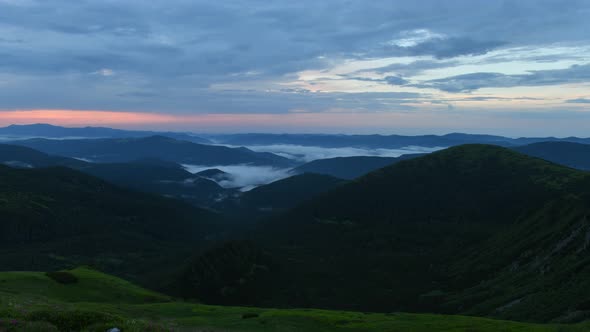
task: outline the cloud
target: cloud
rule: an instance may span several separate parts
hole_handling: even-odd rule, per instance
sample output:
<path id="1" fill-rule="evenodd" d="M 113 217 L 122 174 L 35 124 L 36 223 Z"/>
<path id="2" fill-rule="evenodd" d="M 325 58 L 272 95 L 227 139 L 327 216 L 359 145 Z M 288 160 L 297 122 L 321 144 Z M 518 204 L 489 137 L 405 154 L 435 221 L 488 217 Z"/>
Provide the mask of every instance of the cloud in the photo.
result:
<path id="1" fill-rule="evenodd" d="M 405 79 L 400 76 L 386 76 L 384 79 L 384 80 L 387 84 L 394 85 L 404 85 L 409 83 L 409 81 Z"/>
<path id="2" fill-rule="evenodd" d="M 485 87 L 503 87 L 512 86 L 517 82 L 514 79 L 512 83 L 509 82 L 511 76 L 498 73 L 472 73 L 470 74 L 466 74 L 428 81 L 422 84 L 418 84 L 417 86 L 434 88 L 448 92 L 463 92 L 476 90 Z"/>
<path id="3" fill-rule="evenodd" d="M 236 0 L 224 2 L 172 0 L 153 0 L 148 7 L 143 1 L 67 1 L 0 0 L 0 109 L 91 109 L 178 113 L 285 113 L 295 109 L 318 112 L 333 108 L 372 112 L 410 110 L 409 103 L 420 104 L 426 93 L 403 99 L 390 95 L 381 100 L 378 93 L 359 94 L 365 92 L 399 90 L 415 92 L 423 88 L 433 88 L 445 91 L 473 91 L 486 84 L 475 77 L 456 77 L 454 82 L 434 81 L 413 77 L 429 70 L 464 65 L 465 60 L 511 48 L 541 48 L 553 45 L 586 45 L 590 42 L 588 14 L 590 2 L 573 0 L 564 5 L 562 1 L 526 0 L 509 3 L 502 1 L 393 1 L 384 0 L 343 2 L 339 0 L 283 2 L 255 0 Z M 313 71 L 324 72 L 338 66 L 376 60 L 374 71 L 384 77 L 366 79 L 367 83 L 338 81 L 333 89 L 324 89 L 318 82 L 300 80 L 301 72 Z M 493 77 L 490 86 L 514 86 L 509 80 L 533 84 L 517 77 Z M 548 61 L 569 55 L 540 55 L 527 61 Z M 378 60 L 402 57 L 405 63 L 386 65 Z M 504 54 L 497 61 L 521 61 L 515 54 Z M 289 94 L 281 89 L 299 90 Z"/>
<path id="4" fill-rule="evenodd" d="M 397 55 L 402 54 L 408 56 L 416 56 L 431 55 L 438 59 L 445 59 L 468 55 L 478 55 L 485 54 L 508 43 L 504 41 L 492 40 L 477 40 L 467 37 L 451 37 L 433 33 L 423 29 L 419 29 L 410 36 L 390 42 L 391 48 L 388 50 Z"/>
<path id="5" fill-rule="evenodd" d="M 400 76 L 387 76 L 383 78 L 375 78 L 355 76 L 343 75 L 338 75 L 344 78 L 342 79 L 348 80 L 352 80 L 368 82 L 372 82 L 385 83 L 391 85 L 404 85 L 410 83 L 409 81 Z"/>
<path id="6" fill-rule="evenodd" d="M 111 76 L 115 75 L 115 72 L 111 69 L 107 68 L 103 68 L 95 72 L 92 73 L 94 74 L 104 76 Z"/>
<path id="7" fill-rule="evenodd" d="M 406 76 L 414 76 L 422 73 L 427 70 L 451 67 L 458 65 L 459 63 L 458 61 L 454 61 L 448 60 L 444 61 L 426 60 L 419 60 L 409 63 L 393 63 L 386 66 L 362 70 L 358 72 L 375 72 L 380 74 L 389 73 L 393 72 L 399 75 Z"/>
<path id="8" fill-rule="evenodd" d="M 435 88 L 447 92 L 467 92 L 483 88 L 527 86 L 540 86 L 555 85 L 573 83 L 583 83 L 590 82 L 590 64 L 574 65 L 564 69 L 560 69 L 529 71 L 527 74 L 521 74 L 509 75 L 500 73 L 486 72 L 473 73 L 448 77 L 439 79 L 431 80 L 415 85 L 421 87 Z"/>
<path id="9" fill-rule="evenodd" d="M 311 112 L 321 112 L 336 108 L 367 112 L 384 110 L 391 111 L 412 109 L 411 104 L 428 96 L 418 92 L 365 92 L 353 93 L 331 92 L 287 92 L 279 90 L 256 91 L 242 90 L 214 90 L 194 88 L 189 91 L 183 90 L 160 90 L 154 89 L 138 90 L 134 87 L 121 90 L 116 83 L 121 78 L 117 75 L 107 77 L 100 76 L 100 79 L 115 80 L 113 85 L 104 86 L 93 83 L 78 82 L 74 80 L 60 84 L 53 84 L 51 78 L 40 78 L 22 85 L 12 81 L 13 86 L 0 88 L 0 109 L 22 109 L 22 100 L 29 95 L 26 108 L 39 109 L 63 109 L 63 105 L 69 105 L 68 109 L 91 110 L 107 110 L 152 113 L 198 114 L 213 113 L 256 113 L 260 114 L 287 113 L 294 109 L 305 110 Z M 63 91 L 67 91 L 84 87 L 73 98 L 69 95 L 64 95 Z M 24 89 L 25 85 L 38 91 L 35 98 L 30 98 L 30 89 Z M 116 104 L 111 100 L 116 98 Z"/>
<path id="10" fill-rule="evenodd" d="M 407 147 L 399 149 L 374 149 L 352 148 L 327 148 L 323 147 L 279 144 L 280 145 L 254 146 L 246 146 L 250 149 L 259 152 L 269 152 L 302 162 L 308 162 L 313 160 L 340 157 L 363 156 L 397 157 L 404 154 L 421 153 L 427 153 L 442 149 L 442 147 L 438 148 L 416 147 Z"/>
<path id="11" fill-rule="evenodd" d="M 270 145 L 268 146 L 248 146 L 249 149 L 259 152 L 269 152 L 302 162 L 314 161 L 312 160 L 338 157 L 365 156 L 397 157 L 403 154 L 422 153 L 429 153 L 443 148 L 430 148 L 413 146 L 400 149 L 371 149 L 349 148 L 329 148 L 310 146 L 288 145 Z M 218 184 L 225 188 L 241 188 L 242 191 L 246 191 L 258 186 L 266 184 L 294 175 L 291 168 L 277 168 L 266 166 L 234 165 L 227 166 L 223 165 L 215 166 L 208 166 L 183 164 L 183 167 L 193 174 L 208 169 L 216 168 L 230 174 L 230 179 L 219 181 Z"/>
<path id="12" fill-rule="evenodd" d="M 223 188 L 240 188 L 244 191 L 251 189 L 254 187 L 266 184 L 294 175 L 289 168 L 282 169 L 265 166 L 234 165 L 228 166 L 212 166 L 190 165 L 187 164 L 182 166 L 192 173 L 196 173 L 208 169 L 216 168 L 230 174 L 230 180 L 223 180 L 218 182 Z"/>
<path id="13" fill-rule="evenodd" d="M 590 98 L 575 98 L 577 99 L 572 99 L 565 101 L 568 103 L 588 104 L 590 104 Z"/>

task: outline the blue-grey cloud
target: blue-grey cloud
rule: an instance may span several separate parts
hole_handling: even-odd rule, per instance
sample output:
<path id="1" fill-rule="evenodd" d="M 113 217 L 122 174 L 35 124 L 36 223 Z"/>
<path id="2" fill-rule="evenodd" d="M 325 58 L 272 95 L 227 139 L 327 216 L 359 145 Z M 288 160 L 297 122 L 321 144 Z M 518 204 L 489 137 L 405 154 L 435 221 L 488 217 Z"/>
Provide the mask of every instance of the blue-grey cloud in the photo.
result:
<path id="1" fill-rule="evenodd" d="M 590 104 L 590 98 L 575 98 L 577 99 L 571 99 L 566 101 L 567 103 Z"/>
<path id="2" fill-rule="evenodd" d="M 505 41 L 489 40 L 485 40 L 481 41 L 463 37 L 454 37 L 448 38 L 442 37 L 438 37 L 417 44 L 413 46 L 405 47 L 396 46 L 391 49 L 394 54 L 402 53 L 407 55 L 414 56 L 431 55 L 438 59 L 446 59 L 466 55 L 481 55 L 507 44 Z"/>
<path id="3" fill-rule="evenodd" d="M 396 149 L 390 149 L 382 148 L 374 149 L 345 147 L 347 148 L 330 148 L 315 146 L 309 146 L 281 144 L 269 145 L 247 146 L 251 150 L 259 152 L 269 152 L 302 162 L 309 162 L 314 160 L 338 157 L 367 156 L 392 157 L 398 157 L 404 154 L 427 153 L 434 152 L 445 147 L 428 147 L 412 146 Z"/>
<path id="4" fill-rule="evenodd" d="M 275 168 L 267 166 L 235 165 L 204 166 L 200 165 L 183 165 L 183 167 L 192 173 L 197 173 L 209 169 L 218 169 L 229 174 L 229 177 L 219 181 L 218 184 L 225 188 L 239 188 L 243 191 L 246 191 L 258 186 L 266 184 L 294 175 L 289 168 Z"/>
<path id="5" fill-rule="evenodd" d="M 282 81 L 292 79 L 294 72 L 311 69 L 326 70 L 342 59 L 370 59 L 393 56 L 427 57 L 406 65 L 394 65 L 377 69 L 385 77 L 379 82 L 408 86 L 415 82 L 412 76 L 427 70 L 454 65 L 455 57 L 476 55 L 503 48 L 544 45 L 555 43 L 583 44 L 589 42 L 587 13 L 590 8 L 589 1 L 523 0 L 517 2 L 460 0 L 452 1 L 425 0 L 417 2 L 378 0 L 373 1 L 305 0 L 290 3 L 255 0 L 234 0 L 219 2 L 193 0 L 111 1 L 28 0 L 24 1 L 0 1 L 0 108 L 77 108 L 126 109 L 171 112 L 245 112 L 282 112 L 302 105 L 314 109 L 344 106 L 339 97 L 349 102 L 346 107 L 369 109 L 376 103 L 370 93 L 349 98 L 332 94 L 327 97 L 313 96 L 309 102 L 283 91 L 272 93 L 261 87 L 250 96 L 210 88 L 220 84 L 240 82 L 246 87 L 253 82 Z M 448 91 L 470 91 L 483 86 L 485 77 L 479 74 L 462 78 L 456 77 L 454 82 L 423 82 L 426 86 Z M 493 76 L 490 86 L 513 86 L 510 80 L 532 84 L 524 78 Z M 407 43 L 399 43 L 414 31 L 429 31 L 432 35 Z"/>
<path id="6" fill-rule="evenodd" d="M 386 66 L 362 70 L 358 71 L 359 73 L 368 72 L 374 72 L 379 74 L 392 73 L 403 76 L 414 76 L 422 73 L 427 70 L 451 67 L 455 66 L 459 64 L 457 61 L 448 60 L 444 61 L 424 60 L 419 60 L 408 63 L 394 63 Z"/>
<path id="7" fill-rule="evenodd" d="M 384 80 L 387 84 L 394 85 L 404 85 L 409 83 L 409 81 L 400 76 L 386 76 L 384 79 Z"/>
<path id="8" fill-rule="evenodd" d="M 568 83 L 581 83 L 590 82 L 590 63 L 583 65 L 573 65 L 565 69 L 531 71 L 526 74 L 509 75 L 500 73 L 487 72 L 473 73 L 448 77 L 439 79 L 431 80 L 415 85 L 421 87 L 433 88 L 448 92 L 467 92 L 484 88 L 504 87 L 527 86 L 537 86 L 556 85 Z"/>

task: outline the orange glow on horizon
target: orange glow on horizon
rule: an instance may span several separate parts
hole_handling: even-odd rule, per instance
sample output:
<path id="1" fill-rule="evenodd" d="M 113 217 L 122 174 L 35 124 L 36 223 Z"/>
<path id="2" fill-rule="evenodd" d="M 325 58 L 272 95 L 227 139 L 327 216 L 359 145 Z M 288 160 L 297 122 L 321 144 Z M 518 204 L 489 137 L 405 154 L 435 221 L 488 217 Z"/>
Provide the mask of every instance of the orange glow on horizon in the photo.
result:
<path id="1" fill-rule="evenodd" d="M 121 125 L 134 124 L 166 123 L 176 119 L 172 116 L 161 114 L 130 112 L 98 111 L 92 110 L 42 110 L 26 110 L 4 111 L 0 111 L 0 123 L 5 124 L 19 124 L 42 123 L 47 123 L 66 126 L 71 125 L 106 125 L 117 124 Z"/>
<path id="2" fill-rule="evenodd" d="M 477 112 L 469 113 L 446 113 L 434 111 L 404 112 L 369 112 L 333 109 L 322 112 L 307 112 L 303 110 L 295 110 L 288 113 L 274 114 L 251 113 L 245 114 L 212 113 L 200 114 L 174 114 L 131 112 L 124 111 L 38 109 L 34 110 L 0 110 L 0 125 L 44 123 L 68 127 L 101 126 L 124 129 L 161 130 L 204 132 L 321 132 L 329 132 L 340 133 L 344 131 L 369 132 L 398 133 L 406 129 L 412 132 L 436 131 L 442 133 L 458 131 L 459 125 L 474 132 L 496 133 L 488 128 L 491 122 L 498 128 L 519 130 L 523 128 L 529 128 L 538 122 L 540 128 L 544 123 L 545 119 L 500 117 L 494 117 L 494 114 Z M 551 120 L 555 128 L 569 128 L 577 120 L 573 118 L 560 121 Z"/>
<path id="3" fill-rule="evenodd" d="M 212 113 L 202 114 L 170 114 L 133 112 L 121 111 L 36 109 L 38 110 L 0 110 L 0 125 L 44 123 L 68 127 L 99 126 L 126 129 L 138 129 L 200 131 L 287 130 L 299 131 L 304 130 L 321 130 L 330 128 L 337 131 L 341 128 L 381 128 L 389 126 L 400 128 L 419 125 L 429 122 L 427 114 L 416 114 L 351 112 L 344 110 L 330 110 L 323 112 L 304 112 L 297 110 L 288 113 L 274 114 L 251 113 L 245 114 Z"/>
<path id="4" fill-rule="evenodd" d="M 256 126 L 290 125 L 297 126 L 338 126 L 363 123 L 362 118 L 367 118 L 367 113 L 331 112 L 310 113 L 304 112 L 296 112 L 281 114 L 261 114 L 257 113 L 241 114 L 172 114 L 117 111 L 87 110 L 50 110 L 40 109 L 38 110 L 12 110 L 0 111 L 0 125 L 42 123 L 64 126 L 107 126 L 122 127 L 131 126 L 135 127 L 142 126 L 158 125 L 188 127 L 188 126 L 205 127 Z M 392 118 L 393 114 L 389 114 L 388 118 Z"/>

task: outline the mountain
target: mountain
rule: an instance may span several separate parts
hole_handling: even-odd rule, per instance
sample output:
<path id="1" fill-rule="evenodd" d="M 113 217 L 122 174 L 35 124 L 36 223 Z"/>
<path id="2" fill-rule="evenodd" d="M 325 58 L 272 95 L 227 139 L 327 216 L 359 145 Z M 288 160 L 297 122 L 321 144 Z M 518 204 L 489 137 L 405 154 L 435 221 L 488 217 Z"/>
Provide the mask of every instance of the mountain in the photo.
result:
<path id="1" fill-rule="evenodd" d="M 511 139 L 499 136 L 456 134 L 452 134 L 440 136 L 434 135 L 411 136 L 395 135 L 341 135 L 319 134 L 236 134 L 232 135 L 222 135 L 212 136 L 212 139 L 216 142 L 225 144 L 250 146 L 261 145 L 275 145 L 280 144 L 310 146 L 316 146 L 330 148 L 344 148 L 348 147 L 367 148 L 401 148 L 410 146 L 433 147 L 445 147 L 469 143 L 490 143 L 502 145 L 509 145 Z"/>
<path id="2" fill-rule="evenodd" d="M 195 175 L 197 175 L 205 177 L 222 177 L 227 175 L 228 173 L 225 172 L 221 170 L 214 168 L 210 169 L 208 169 L 195 173 Z"/>
<path id="3" fill-rule="evenodd" d="M 209 206 L 221 199 L 232 194 L 234 190 L 224 189 L 214 181 L 201 176 L 195 175 L 187 171 L 180 164 L 153 159 L 144 159 L 123 163 L 90 163 L 76 159 L 49 155 L 24 146 L 0 144 L 0 162 L 8 166 L 20 168 L 36 168 L 60 166 L 65 166 L 97 177 L 117 185 L 132 189 L 181 199 L 200 206 Z"/>
<path id="4" fill-rule="evenodd" d="M 184 255 L 205 246 L 207 242 L 224 232 L 219 216 L 212 212 L 194 207 L 185 203 L 158 196 L 126 190 L 80 172 L 66 168 L 16 169 L 0 165 L 0 211 L 2 218 L 0 225 L 0 265 L 3 270 L 53 270 L 82 264 L 94 266 L 121 275 L 128 275 L 140 278 L 159 273 L 151 267 L 158 263 L 162 269 L 169 264 L 180 264 Z"/>
<path id="5" fill-rule="evenodd" d="M 233 179 L 233 176 L 230 174 L 221 170 L 215 168 L 213 169 L 207 169 L 196 173 L 194 174 L 204 178 L 212 180 L 218 183 L 222 181 L 229 181 Z"/>
<path id="6" fill-rule="evenodd" d="M 556 163 L 583 170 L 590 170 L 590 145 L 586 144 L 567 142 L 541 142 L 528 145 L 516 147 L 514 149 L 522 153 L 547 160 Z"/>
<path id="7" fill-rule="evenodd" d="M 143 161 L 136 161 L 125 163 L 87 163 L 82 167 L 75 168 L 83 172 L 97 177 L 117 185 L 140 191 L 154 193 L 174 198 L 181 199 L 199 206 L 209 206 L 218 200 L 222 199 L 235 191 L 223 188 L 214 181 L 203 177 L 194 175 L 178 165 L 178 168 L 167 167 L 157 164 L 146 163 Z"/>
<path id="8" fill-rule="evenodd" d="M 77 128 L 56 126 L 48 124 L 31 124 L 29 125 L 11 125 L 6 127 L 0 128 L 0 136 L 8 137 L 12 139 L 43 138 L 115 138 L 138 137 L 143 137 L 159 135 L 177 139 L 190 141 L 196 143 L 207 144 L 212 143 L 208 140 L 189 133 L 167 132 L 139 131 L 125 130 L 101 127 L 89 127 Z"/>
<path id="9" fill-rule="evenodd" d="M 239 205 L 244 208 L 260 211 L 279 211 L 294 207 L 304 201 L 308 200 L 321 193 L 331 190 L 344 183 L 346 181 L 331 176 L 319 174 L 305 173 L 276 181 L 269 184 L 257 187 L 242 194 L 239 200 Z"/>
<path id="10" fill-rule="evenodd" d="M 276 155 L 265 153 L 257 153 L 244 148 L 230 148 L 222 146 L 206 145 L 183 141 L 161 136 L 149 136 L 151 137 L 106 139 L 59 140 L 37 139 L 23 140 L 10 142 L 10 144 L 26 146 L 50 154 L 68 157 L 89 159 L 95 162 L 126 162 L 139 159 L 152 158 L 178 163 L 200 165 L 223 165 L 242 164 L 265 165 L 280 167 L 286 167 L 294 164 L 291 160 Z"/>
<path id="11" fill-rule="evenodd" d="M 70 158 L 56 156 L 52 156 L 47 154 L 27 147 L 4 144 L 0 144 L 0 163 L 10 166 L 24 168 L 34 168 L 55 166 L 78 167 L 83 166 L 86 162 Z"/>
<path id="12" fill-rule="evenodd" d="M 292 145 L 313 146 L 331 148 L 346 148 L 350 147 L 374 149 L 378 148 L 397 149 L 411 146 L 430 147 L 447 147 L 468 144 L 490 144 L 502 146 L 516 146 L 545 141 L 564 141 L 590 144 L 590 138 L 579 138 L 575 137 L 559 138 L 552 137 L 538 138 L 513 138 L 490 135 L 480 135 L 456 133 L 442 135 L 424 135 L 414 136 L 392 135 L 341 135 L 319 134 L 249 134 L 215 135 L 209 136 L 213 141 L 223 144 L 247 146 L 266 145 Z"/>
<path id="13" fill-rule="evenodd" d="M 235 294 L 256 292 L 256 297 L 243 304 L 270 306 L 318 307 L 389 312 L 396 311 L 423 311 L 473 314 L 534 321 L 579 320 L 590 315 L 586 295 L 590 288 L 590 262 L 587 258 L 590 208 L 590 174 L 554 164 L 501 147 L 486 145 L 465 145 L 437 152 L 418 158 L 399 162 L 337 187 L 261 224 L 249 238 L 271 257 L 265 273 L 243 276 L 248 282 L 244 291 L 235 290 Z M 240 265 L 259 265 L 260 256 L 242 257 Z M 217 294 L 214 298 L 202 300 L 231 304 L 234 298 Z M 236 269 L 232 279 L 236 281 L 244 270 Z M 192 295 L 190 282 L 184 292 Z M 183 280 L 192 279 L 184 273 Z"/>
<path id="14" fill-rule="evenodd" d="M 423 154 L 409 154 L 398 157 L 382 157 L 366 156 L 344 157 L 340 157 L 324 159 L 318 159 L 292 169 L 294 173 L 313 173 L 329 175 L 337 178 L 346 179 L 352 179 L 356 178 L 383 167 L 391 165 L 399 161 L 423 156 Z"/>

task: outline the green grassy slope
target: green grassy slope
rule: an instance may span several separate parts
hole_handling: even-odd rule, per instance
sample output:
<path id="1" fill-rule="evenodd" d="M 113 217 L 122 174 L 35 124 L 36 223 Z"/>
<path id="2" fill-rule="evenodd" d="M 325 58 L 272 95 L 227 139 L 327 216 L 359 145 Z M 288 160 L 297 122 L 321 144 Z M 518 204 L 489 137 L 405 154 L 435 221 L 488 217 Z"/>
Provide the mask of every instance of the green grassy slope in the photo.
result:
<path id="1" fill-rule="evenodd" d="M 537 332 L 579 332 L 588 330 L 589 324 L 567 325 L 543 325 L 494 320 L 475 317 L 396 313 L 384 314 L 303 309 L 273 309 L 211 306 L 194 303 L 174 301 L 168 297 L 140 288 L 120 279 L 84 268 L 68 271 L 79 279 L 75 284 L 60 284 L 39 272 L 0 272 L 0 330 L 25 331 L 34 324 L 46 327 L 35 331 L 51 331 L 52 326 L 67 330 L 102 331 L 115 326 L 127 331 L 283 331 L 328 332 L 332 331 L 363 332 L 379 331 L 420 332 L 442 331 L 451 332 L 494 332 L 498 331 Z M 45 321 L 50 323 L 31 323 L 34 321 Z"/>
<path id="2" fill-rule="evenodd" d="M 465 313 L 479 315 L 484 314 L 507 319 L 553 321 L 561 322 L 580 321 L 590 318 L 590 259 L 588 252 L 590 241 L 590 197 L 586 194 L 572 195 L 550 202 L 524 218 L 515 226 L 486 240 L 475 250 L 469 252 L 451 265 L 450 270 L 458 284 L 462 282 L 461 276 L 471 275 L 477 277 L 478 283 L 463 283 L 473 285 L 448 296 L 446 306 Z"/>

